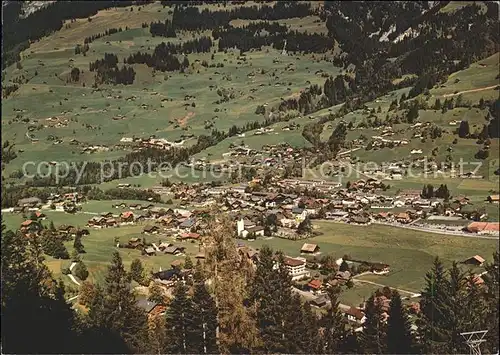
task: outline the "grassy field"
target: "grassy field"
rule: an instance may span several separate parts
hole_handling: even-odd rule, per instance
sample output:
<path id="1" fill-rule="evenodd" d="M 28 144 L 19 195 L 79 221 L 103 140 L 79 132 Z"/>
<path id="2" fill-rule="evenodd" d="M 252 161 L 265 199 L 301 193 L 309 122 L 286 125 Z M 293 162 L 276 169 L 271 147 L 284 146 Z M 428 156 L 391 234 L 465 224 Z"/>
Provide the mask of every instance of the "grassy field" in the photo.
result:
<path id="1" fill-rule="evenodd" d="M 346 254 L 350 255 L 354 259 L 391 264 L 391 273 L 386 276 L 376 276 L 376 282 L 413 291 L 417 291 L 422 287 L 425 273 L 429 269 L 434 257 L 439 256 L 448 266 L 453 261 L 464 261 L 467 257 L 478 254 L 489 260 L 493 252 L 498 249 L 498 241 L 475 239 L 461 237 L 440 235 L 412 230 L 404 230 L 392 227 L 375 225 L 365 226 L 355 226 L 329 222 L 315 222 L 314 225 L 324 234 L 304 241 L 292 241 L 276 238 L 265 240 L 258 240 L 247 243 L 257 248 L 265 244 L 275 249 L 282 249 L 287 255 L 298 256 L 303 242 L 319 244 L 322 254 L 331 254 L 339 258 Z"/>
<path id="2" fill-rule="evenodd" d="M 364 226 L 355 226 L 331 222 L 314 222 L 314 228 L 323 234 L 306 240 L 295 241 L 278 238 L 264 239 L 242 242 L 258 249 L 267 245 L 290 256 L 299 256 L 302 244 L 306 242 L 318 244 L 321 249 L 321 255 L 329 254 L 339 258 L 347 254 L 353 259 L 390 264 L 391 271 L 388 275 L 382 276 L 370 275 L 361 277 L 361 279 L 413 292 L 417 292 L 422 288 L 425 274 L 435 257 L 439 256 L 448 267 L 452 261 L 462 261 L 473 255 L 478 254 L 489 260 L 493 252 L 498 249 L 498 242 L 494 240 L 475 239 L 455 236 L 448 236 L 378 225 Z M 103 280 L 107 265 L 114 250 L 119 250 L 127 268 L 133 259 L 138 258 L 143 262 L 147 270 L 169 269 L 171 261 L 184 258 L 170 255 L 141 256 L 139 250 L 117 249 L 113 244 L 114 237 L 118 237 L 121 242 L 126 243 L 131 237 L 142 237 L 141 232 L 145 224 L 97 230 L 91 229 L 89 235 L 82 239 L 86 252 L 82 258 L 88 266 L 92 280 L 99 282 Z M 44 224 L 48 225 L 51 219 L 56 225 L 67 224 L 83 226 L 91 216 L 81 213 L 72 216 L 61 212 L 48 212 Z M 363 284 L 355 286 L 344 295 L 343 301 L 355 305 L 377 288 L 376 286 Z M 146 240 L 157 243 L 164 241 L 186 247 L 186 254 L 193 256 L 200 250 L 197 243 L 175 241 L 173 237 L 159 236 L 146 236 Z M 56 277 L 62 276 L 61 270 L 70 264 L 70 260 L 57 260 L 47 257 L 47 263 Z M 23 219 L 19 214 L 4 214 L 4 221 L 9 229 L 17 229 Z M 98 202 L 91 202 L 87 208 L 103 208 L 105 211 L 107 206 Z M 68 250 L 72 251 L 72 241 L 66 243 Z M 64 277 L 65 282 L 70 282 L 68 278 Z"/>

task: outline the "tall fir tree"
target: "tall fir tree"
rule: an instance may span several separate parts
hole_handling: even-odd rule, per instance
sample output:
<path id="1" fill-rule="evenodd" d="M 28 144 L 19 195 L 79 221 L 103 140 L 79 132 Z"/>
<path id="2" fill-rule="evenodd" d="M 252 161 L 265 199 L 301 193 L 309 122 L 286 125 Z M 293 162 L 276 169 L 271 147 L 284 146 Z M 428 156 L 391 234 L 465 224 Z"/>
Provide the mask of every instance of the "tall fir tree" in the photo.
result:
<path id="1" fill-rule="evenodd" d="M 331 306 L 321 320 L 321 324 L 323 328 L 323 338 L 322 342 L 323 346 L 323 351 L 328 354 L 333 354 L 338 353 L 347 336 L 346 327 L 346 322 L 344 316 L 340 310 L 339 306 L 340 304 L 338 297 L 340 289 L 336 287 L 329 287 L 327 291 Z"/>
<path id="2" fill-rule="evenodd" d="M 433 263 L 431 270 L 426 273 L 425 280 L 426 284 L 421 294 L 420 307 L 421 311 L 417 320 L 418 332 L 421 347 L 421 352 L 428 353 L 446 353 L 446 342 L 447 338 L 446 325 L 446 314 L 444 311 L 449 288 L 445 270 L 441 261 L 436 257 Z"/>
<path id="3" fill-rule="evenodd" d="M 79 233 L 77 233 L 75 237 L 74 243 L 73 246 L 76 251 L 81 254 L 81 253 L 85 253 L 84 245 L 82 244 L 81 239 L 81 234 Z"/>
<path id="4" fill-rule="evenodd" d="M 494 353 L 499 351 L 499 324 L 498 320 L 500 316 L 499 314 L 500 306 L 500 286 L 500 267 L 499 269 L 500 259 L 498 251 L 493 254 L 493 262 L 487 263 L 485 267 L 487 273 L 482 276 L 485 286 L 482 290 L 487 312 L 485 321 L 486 321 L 488 332 L 486 336 L 486 345 L 491 352 Z"/>
<path id="5" fill-rule="evenodd" d="M 97 328 L 101 329 L 103 328 L 108 329 L 120 336 L 128 347 L 129 351 L 140 351 L 144 349 L 147 333 L 146 315 L 136 304 L 136 300 L 131 288 L 131 278 L 125 269 L 120 255 L 117 251 L 113 253 L 111 264 L 108 268 L 108 272 L 105 278 L 105 287 L 102 291 L 99 287 L 90 308 L 89 316 L 93 325 Z"/>
<path id="6" fill-rule="evenodd" d="M 270 352 L 284 352 L 287 350 L 286 337 L 287 329 L 285 325 L 288 313 L 288 308 L 291 303 L 292 298 L 291 293 L 291 278 L 286 267 L 283 254 L 278 254 L 277 260 L 274 259 L 273 251 L 269 247 L 265 246 L 260 250 L 255 278 L 251 290 L 251 299 L 255 304 L 257 311 L 257 320 L 263 343 L 263 351 Z M 276 271 L 274 268 L 275 262 L 278 265 Z"/>
<path id="7" fill-rule="evenodd" d="M 287 331 L 285 337 L 287 347 L 286 352 L 289 353 L 298 353 L 313 354 L 321 352 L 321 340 L 319 330 L 319 322 L 309 303 L 301 304 L 300 295 L 296 294 L 292 296 L 292 300 L 289 306 L 289 310 L 285 325 L 287 327 Z"/>
<path id="8" fill-rule="evenodd" d="M 195 284 L 194 293 L 192 300 L 193 304 L 193 313 L 194 317 L 193 322 L 193 333 L 191 341 L 193 341 L 195 352 L 201 354 L 214 354 L 219 352 L 216 335 L 217 328 L 218 324 L 217 319 L 217 311 L 215 302 L 207 289 L 204 282 L 199 282 Z"/>
<path id="9" fill-rule="evenodd" d="M 174 297 L 169 306 L 166 316 L 166 337 L 168 340 L 166 346 L 165 353 L 185 354 L 196 353 L 196 349 L 193 342 L 194 330 L 194 312 L 192 300 L 189 298 L 187 293 L 188 289 L 182 282 L 178 282 L 175 287 L 173 294 Z"/>
<path id="10" fill-rule="evenodd" d="M 412 333 L 410 320 L 407 312 L 403 305 L 401 297 L 397 291 L 393 291 L 390 304 L 389 312 L 389 316 L 387 324 L 387 354 L 411 354 L 415 352 L 415 341 Z"/>
<path id="11" fill-rule="evenodd" d="M 360 338 L 361 349 L 367 354 L 383 354 L 386 350 L 386 325 L 384 321 L 380 302 L 373 295 L 366 301 L 365 315 L 366 319 L 363 325 L 363 329 Z"/>

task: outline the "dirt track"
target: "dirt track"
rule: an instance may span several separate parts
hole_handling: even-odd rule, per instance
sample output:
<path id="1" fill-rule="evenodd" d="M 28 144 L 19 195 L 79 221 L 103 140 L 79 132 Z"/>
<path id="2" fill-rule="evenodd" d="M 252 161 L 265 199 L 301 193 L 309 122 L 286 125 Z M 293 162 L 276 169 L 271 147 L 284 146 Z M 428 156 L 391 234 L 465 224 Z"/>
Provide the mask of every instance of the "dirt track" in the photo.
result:
<path id="1" fill-rule="evenodd" d="M 448 94 L 442 95 L 443 98 L 457 96 L 461 94 L 468 93 L 483 91 L 497 88 L 500 85 L 492 85 L 494 86 L 490 86 L 476 89 L 466 90 L 451 94 Z"/>

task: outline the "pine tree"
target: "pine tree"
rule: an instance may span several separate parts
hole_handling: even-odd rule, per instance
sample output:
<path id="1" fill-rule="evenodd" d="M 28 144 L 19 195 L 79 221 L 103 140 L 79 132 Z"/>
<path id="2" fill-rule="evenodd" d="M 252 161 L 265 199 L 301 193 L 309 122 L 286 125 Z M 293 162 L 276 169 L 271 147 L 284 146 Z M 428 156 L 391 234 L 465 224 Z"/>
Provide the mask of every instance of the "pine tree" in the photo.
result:
<path id="1" fill-rule="evenodd" d="M 216 335 L 217 325 L 217 311 L 214 300 L 207 290 L 204 282 L 199 282 L 195 285 L 194 294 L 192 299 L 193 305 L 193 313 L 194 317 L 193 322 L 194 328 L 192 337 L 190 341 L 193 342 L 194 346 L 195 352 L 201 354 L 211 354 L 218 353 L 218 349 Z"/>
<path id="2" fill-rule="evenodd" d="M 77 233 L 75 237 L 74 243 L 73 246 L 76 251 L 81 254 L 81 253 L 85 253 L 85 250 L 83 245 L 81 241 L 81 234 L 79 233 Z"/>
<path id="3" fill-rule="evenodd" d="M 251 292 L 251 300 L 256 304 L 257 314 L 257 319 L 263 342 L 263 349 L 267 352 L 281 352 L 286 351 L 286 332 L 285 321 L 288 315 L 287 308 L 290 304 L 291 300 L 291 279 L 284 263 L 284 258 L 282 254 L 278 254 L 278 269 L 274 270 L 275 263 L 272 249 L 264 245 L 259 254 L 259 259 L 255 277 Z"/>
<path id="4" fill-rule="evenodd" d="M 411 328 L 411 324 L 406 310 L 403 306 L 400 294 L 396 291 L 393 291 L 391 298 L 387 328 L 387 354 L 411 354 L 415 352 L 414 344 L 414 340 Z"/>
<path id="5" fill-rule="evenodd" d="M 461 121 L 458 131 L 458 134 L 460 138 L 468 138 L 470 134 L 470 129 L 468 121 Z"/>
<path id="6" fill-rule="evenodd" d="M 131 264 L 130 269 L 131 278 L 138 283 L 141 284 L 144 282 L 144 269 L 142 263 L 139 259 L 134 259 Z"/>
<path id="7" fill-rule="evenodd" d="M 105 290 L 97 288 L 95 297 L 89 311 L 89 317 L 92 325 L 97 328 L 110 330 L 121 337 L 130 351 L 141 351 L 144 347 L 144 343 L 147 337 L 146 330 L 146 317 L 143 311 L 137 307 L 135 298 L 131 289 L 131 280 L 130 275 L 126 272 L 121 258 L 118 252 L 114 252 L 105 280 Z"/>
<path id="8" fill-rule="evenodd" d="M 289 309 L 285 325 L 287 329 L 285 336 L 287 349 L 286 350 L 287 353 L 309 353 L 313 354 L 321 352 L 321 340 L 319 330 L 319 322 L 309 303 L 302 305 L 299 294 L 292 295 L 292 300 L 288 307 Z"/>
<path id="9" fill-rule="evenodd" d="M 190 257 L 186 255 L 184 263 L 184 268 L 189 270 L 193 269 L 193 263 Z"/>
<path id="10" fill-rule="evenodd" d="M 499 265 L 500 257 L 497 250 L 493 255 L 493 263 L 487 263 L 485 267 L 487 273 L 482 276 L 484 280 L 485 289 L 482 290 L 484 299 L 485 299 L 487 312 L 485 321 L 487 325 L 488 332 L 486 336 L 487 343 L 487 348 L 493 353 L 498 352 L 499 348 L 499 326 L 498 322 L 499 316 L 500 302 L 499 289 L 500 282 Z"/>
<path id="11" fill-rule="evenodd" d="M 384 323 L 380 301 L 376 300 L 374 294 L 367 300 L 366 304 L 365 315 L 366 319 L 363 325 L 363 330 L 361 334 L 360 343 L 364 353 L 371 354 L 382 354 L 385 352 L 386 338 L 386 326 Z"/>
<path id="12" fill-rule="evenodd" d="M 87 278 L 89 274 L 89 273 L 83 261 L 79 261 L 75 266 L 73 270 L 74 273 L 76 277 L 78 277 L 80 280 L 85 281 Z"/>
<path id="13" fill-rule="evenodd" d="M 321 324 L 324 329 L 323 334 L 323 338 L 324 352 L 328 354 L 335 354 L 339 352 L 340 345 L 345 339 L 347 335 L 346 330 L 346 321 L 339 307 L 340 301 L 339 303 L 338 297 L 340 289 L 336 287 L 331 287 L 327 289 L 328 295 L 331 305 L 326 314 L 321 320 Z"/>
<path id="14" fill-rule="evenodd" d="M 420 307 L 421 311 L 417 320 L 419 338 L 422 346 L 422 352 L 427 353 L 447 353 L 446 349 L 447 333 L 446 329 L 447 321 L 447 315 L 445 311 L 448 289 L 449 291 L 448 282 L 443 265 L 439 258 L 436 258 L 431 269 L 425 276 L 426 285 L 424 288 L 420 302 Z"/>
<path id="15" fill-rule="evenodd" d="M 192 341 L 194 333 L 194 316 L 192 300 L 187 297 L 187 288 L 182 282 L 178 282 L 175 287 L 173 294 L 174 297 L 170 304 L 166 317 L 166 331 L 168 341 L 165 351 L 167 353 L 184 354 L 195 353 L 195 346 Z"/>

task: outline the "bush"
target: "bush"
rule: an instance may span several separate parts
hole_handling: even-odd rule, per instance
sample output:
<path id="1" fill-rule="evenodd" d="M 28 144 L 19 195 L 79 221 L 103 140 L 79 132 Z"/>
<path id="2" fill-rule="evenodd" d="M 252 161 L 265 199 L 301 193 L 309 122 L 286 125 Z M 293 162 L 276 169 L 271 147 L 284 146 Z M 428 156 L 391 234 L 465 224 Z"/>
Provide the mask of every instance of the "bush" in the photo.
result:
<path id="1" fill-rule="evenodd" d="M 71 272 L 69 268 L 70 267 L 66 267 L 61 270 L 61 271 L 63 275 L 67 275 L 71 274 Z"/>

